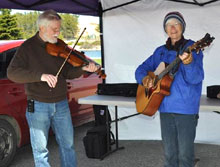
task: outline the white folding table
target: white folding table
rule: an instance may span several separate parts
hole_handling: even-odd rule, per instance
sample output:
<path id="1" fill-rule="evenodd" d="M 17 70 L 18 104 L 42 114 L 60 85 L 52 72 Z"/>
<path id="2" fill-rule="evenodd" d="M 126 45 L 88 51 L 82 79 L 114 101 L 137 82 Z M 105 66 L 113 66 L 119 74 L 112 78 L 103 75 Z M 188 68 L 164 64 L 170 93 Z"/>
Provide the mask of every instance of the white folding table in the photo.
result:
<path id="1" fill-rule="evenodd" d="M 78 99 L 78 103 L 80 104 L 84 104 L 103 105 L 112 106 L 125 107 L 136 107 L 135 100 L 137 99 L 134 97 L 128 97 L 118 96 L 100 95 L 92 95 L 94 96 L 89 96 L 81 98 Z M 206 97 L 206 95 L 202 95 L 201 97 L 200 104 L 200 110 L 205 111 L 216 111 L 220 112 L 220 99 L 211 99 Z"/>
<path id="2" fill-rule="evenodd" d="M 111 122 L 115 122 L 115 132 L 116 140 L 115 138 L 116 144 L 116 148 L 107 152 L 106 156 L 113 152 L 123 148 L 124 147 L 119 147 L 118 142 L 118 121 L 120 118 L 118 119 L 118 107 L 128 107 L 135 108 L 136 106 L 135 102 L 136 98 L 134 97 L 113 96 L 106 95 L 92 95 L 94 96 L 90 96 L 81 98 L 78 99 L 78 103 L 81 104 L 103 105 L 106 106 L 114 106 L 115 108 L 115 120 Z M 200 105 L 200 111 L 204 111 L 207 112 L 213 111 L 219 114 L 220 114 L 220 99 L 210 99 L 205 96 L 207 95 L 203 95 L 201 96 Z M 110 135 L 109 133 L 108 136 Z"/>

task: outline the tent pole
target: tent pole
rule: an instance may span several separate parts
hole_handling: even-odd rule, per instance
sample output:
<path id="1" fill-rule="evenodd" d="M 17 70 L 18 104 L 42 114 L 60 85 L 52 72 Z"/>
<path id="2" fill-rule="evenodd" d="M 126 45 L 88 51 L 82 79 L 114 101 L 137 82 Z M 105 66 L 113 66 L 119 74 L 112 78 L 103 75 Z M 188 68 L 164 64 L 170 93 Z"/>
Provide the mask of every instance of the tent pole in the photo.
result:
<path id="1" fill-rule="evenodd" d="M 124 6 L 134 3 L 139 1 L 141 0 L 134 0 L 123 4 L 121 4 L 117 6 L 116 6 L 103 10 L 103 13 L 110 10 L 118 8 Z"/>
<path id="2" fill-rule="evenodd" d="M 193 2 L 186 1 L 182 0 L 168 0 L 166 1 L 178 2 L 183 3 L 196 5 L 201 6 L 205 6 L 203 5 L 209 4 L 215 2 L 220 0 L 212 0 L 207 2 L 201 3 L 200 4 L 197 0 L 193 0 Z"/>
<path id="3" fill-rule="evenodd" d="M 101 2 L 99 2 L 99 21 L 100 35 L 101 52 L 101 64 L 103 69 L 104 67 L 104 74 L 105 72 L 105 63 L 104 52 L 104 48 L 103 33 L 103 12 Z M 106 83 L 105 79 L 104 79 L 101 81 L 105 84 Z"/>

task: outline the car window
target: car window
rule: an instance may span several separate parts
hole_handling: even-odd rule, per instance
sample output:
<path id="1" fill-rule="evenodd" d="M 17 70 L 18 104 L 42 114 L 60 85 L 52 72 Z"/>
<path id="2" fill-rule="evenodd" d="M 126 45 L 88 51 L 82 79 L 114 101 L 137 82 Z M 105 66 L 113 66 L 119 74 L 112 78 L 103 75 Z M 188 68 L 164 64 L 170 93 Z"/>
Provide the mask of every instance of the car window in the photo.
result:
<path id="1" fill-rule="evenodd" d="M 14 48 L 1 53 L 0 54 L 0 79 L 8 77 L 7 76 L 7 68 L 16 51 L 18 47 L 16 48 Z"/>

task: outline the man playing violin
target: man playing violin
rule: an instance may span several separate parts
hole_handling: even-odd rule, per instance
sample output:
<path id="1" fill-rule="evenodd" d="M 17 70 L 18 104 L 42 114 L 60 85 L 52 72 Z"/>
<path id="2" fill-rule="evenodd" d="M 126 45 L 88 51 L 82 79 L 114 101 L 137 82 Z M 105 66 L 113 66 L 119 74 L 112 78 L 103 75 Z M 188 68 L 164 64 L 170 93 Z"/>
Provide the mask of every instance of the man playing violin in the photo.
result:
<path id="1" fill-rule="evenodd" d="M 37 23 L 39 30 L 34 36 L 24 42 L 20 47 L 16 53 L 8 68 L 7 73 L 9 79 L 15 82 L 25 84 L 25 91 L 27 95 L 28 104 L 26 116 L 30 130 L 31 145 L 32 147 L 35 165 L 37 167 L 49 167 L 47 143 L 49 129 L 51 126 L 54 131 L 59 148 L 61 159 L 61 167 L 76 167 L 76 160 L 73 136 L 74 132 L 67 99 L 67 92 L 66 79 L 71 79 L 79 77 L 86 72 L 95 72 L 99 67 L 93 63 L 89 63 L 87 66 L 79 67 L 74 67 L 66 62 L 60 74 L 57 77 L 56 74 L 59 70 L 64 60 L 63 58 L 49 55 L 46 49 L 46 43 L 57 43 L 60 32 L 61 24 L 61 18 L 54 10 L 49 10 L 42 13 L 38 18 Z"/>
<path id="2" fill-rule="evenodd" d="M 135 76 L 138 83 L 143 85 L 148 89 L 152 88 L 154 84 L 152 76 L 147 75 L 149 71 L 155 71 L 161 62 L 168 64 L 172 63 L 178 55 L 181 61 L 180 64 L 171 70 L 170 74 L 174 79 L 170 88 L 170 95 L 165 96 L 159 108 L 160 114 L 161 132 L 165 155 L 165 163 L 164 167 L 194 167 L 194 142 L 196 134 L 196 128 L 198 120 L 199 107 L 203 78 L 204 80 L 203 59 L 203 55 L 202 51 L 196 52 L 194 51 L 189 53 L 185 52 L 179 55 L 181 48 L 186 48 L 194 43 L 192 40 L 186 40 L 183 35 L 186 24 L 182 15 L 178 12 L 170 12 L 164 17 L 163 27 L 168 37 L 167 42 L 163 45 L 158 47 L 151 56 L 147 59 L 136 69 Z"/>

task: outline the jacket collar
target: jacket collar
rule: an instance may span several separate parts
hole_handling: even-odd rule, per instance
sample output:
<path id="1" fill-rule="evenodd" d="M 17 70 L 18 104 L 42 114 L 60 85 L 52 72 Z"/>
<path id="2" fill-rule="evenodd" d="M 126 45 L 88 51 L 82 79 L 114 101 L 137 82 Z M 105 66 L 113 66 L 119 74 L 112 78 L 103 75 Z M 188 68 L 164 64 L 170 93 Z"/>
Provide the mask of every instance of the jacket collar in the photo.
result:
<path id="1" fill-rule="evenodd" d="M 168 50 L 170 50 L 179 51 L 180 47 L 184 47 L 181 45 L 185 44 L 185 40 L 186 41 L 183 35 L 182 38 L 178 41 L 174 44 L 176 45 L 172 45 L 171 43 L 171 39 L 169 38 L 167 39 L 166 44 L 167 45 L 165 45 Z"/>
<path id="2" fill-rule="evenodd" d="M 39 32 L 37 32 L 34 37 L 36 39 L 34 40 L 38 40 L 36 41 L 41 45 L 39 46 L 46 47 L 46 42 L 43 41 L 39 35 Z"/>

